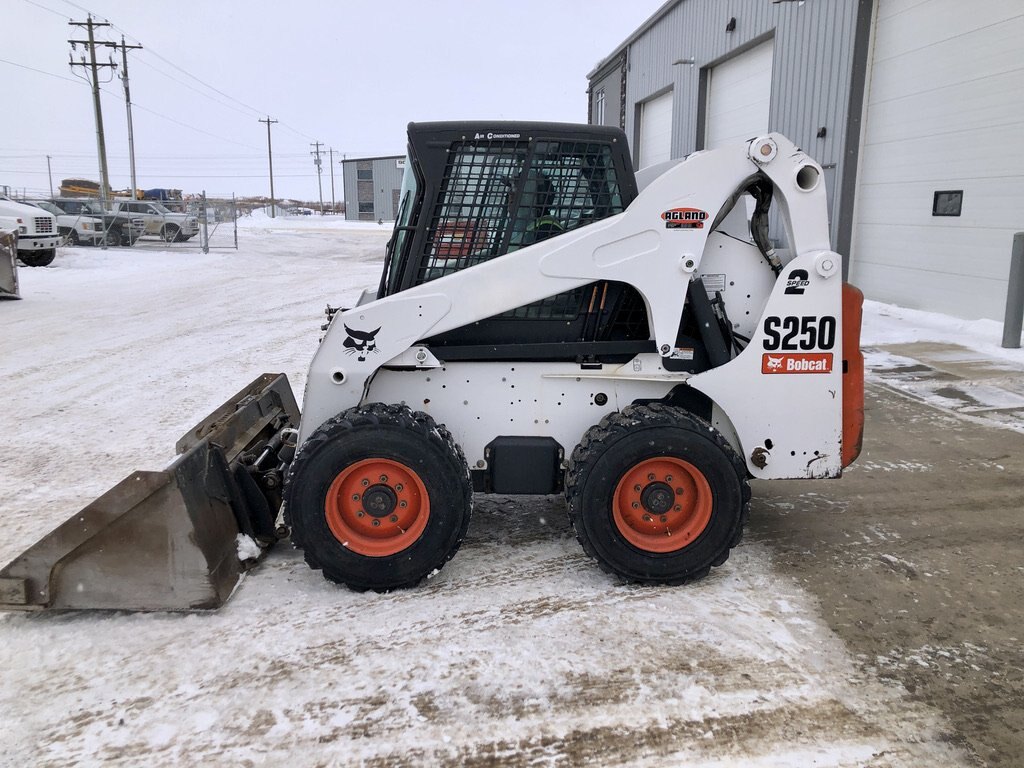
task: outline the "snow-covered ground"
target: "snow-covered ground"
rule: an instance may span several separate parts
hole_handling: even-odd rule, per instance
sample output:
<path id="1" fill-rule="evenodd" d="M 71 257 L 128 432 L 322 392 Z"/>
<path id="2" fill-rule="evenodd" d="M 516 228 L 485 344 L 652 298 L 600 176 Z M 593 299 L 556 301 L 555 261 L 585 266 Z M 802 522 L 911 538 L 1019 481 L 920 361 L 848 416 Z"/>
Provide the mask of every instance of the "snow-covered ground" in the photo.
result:
<path id="1" fill-rule="evenodd" d="M 358 594 L 327 584 L 288 546 L 280 546 L 249 575 L 223 610 L 211 615 L 134 615 L 122 613 L 0 616 L 0 765 L 373 765 L 906 766 L 963 764 L 939 716 L 858 668 L 818 614 L 817 604 L 797 583 L 773 570 L 768 546 L 748 542 L 706 580 L 681 589 L 618 585 L 586 558 L 574 540 L 559 498 L 479 497 L 465 546 L 443 571 L 418 589 L 385 595 Z M 21 269 L 23 301 L 0 304 L 0 395 L 10 432 L 0 459 L 0 504 L 7 534 L 0 540 L 0 562 L 5 562 L 130 471 L 163 467 L 178 436 L 261 371 L 284 371 L 300 395 L 326 304 L 346 304 L 378 279 L 387 228 L 312 217 L 273 220 L 243 219 L 239 251 L 66 249 L 49 269 Z M 936 332 L 949 320 L 869 303 L 865 343 L 883 344 Z M 989 343 L 991 327 L 959 327 Z"/>

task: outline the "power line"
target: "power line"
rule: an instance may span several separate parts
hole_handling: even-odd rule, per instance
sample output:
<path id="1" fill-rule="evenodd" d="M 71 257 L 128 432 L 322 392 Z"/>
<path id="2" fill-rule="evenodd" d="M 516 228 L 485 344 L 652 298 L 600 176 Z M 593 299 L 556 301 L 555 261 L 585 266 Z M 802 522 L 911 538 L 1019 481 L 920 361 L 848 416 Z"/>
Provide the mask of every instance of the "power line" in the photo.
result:
<path id="1" fill-rule="evenodd" d="M 40 9 L 48 12 L 58 16 L 65 20 L 68 19 L 68 16 L 57 11 L 53 9 L 42 5 L 34 0 L 23 0 L 27 3 Z"/>
<path id="2" fill-rule="evenodd" d="M 16 67 L 62 80 L 78 85 L 79 80 L 75 78 L 71 78 L 31 67 L 4 59 L 0 59 L 0 63 L 4 63 Z"/>
<path id="3" fill-rule="evenodd" d="M 186 123 L 147 107 L 137 102 L 133 102 L 133 106 L 136 108 L 178 125 L 219 140 L 227 142 L 250 149 L 257 149 L 252 145 L 246 144 L 229 138 L 218 135 L 192 125 Z M 115 97 L 120 98 L 123 102 L 123 96 L 117 93 L 101 88 L 102 92 Z"/>
<path id="4" fill-rule="evenodd" d="M 183 81 L 173 77 L 161 69 L 147 62 L 141 57 L 138 62 L 152 71 L 181 86 L 190 90 L 206 99 L 222 107 L 233 111 L 248 118 L 251 117 L 251 114 L 212 96 Z"/>
<path id="5" fill-rule="evenodd" d="M 265 112 L 229 95 L 179 66 L 169 59 L 163 56 L 151 47 L 146 50 L 151 54 L 179 72 L 210 90 L 257 115 L 265 114 Z M 312 137 L 287 123 L 279 121 L 280 126 L 307 140 L 316 141 Z M 115 24 L 111 23 L 111 28 L 139 42 L 141 42 L 127 31 Z M 81 6 L 69 0 L 62 1 L 81 10 Z M 233 109 L 229 105 L 222 105 Z"/>

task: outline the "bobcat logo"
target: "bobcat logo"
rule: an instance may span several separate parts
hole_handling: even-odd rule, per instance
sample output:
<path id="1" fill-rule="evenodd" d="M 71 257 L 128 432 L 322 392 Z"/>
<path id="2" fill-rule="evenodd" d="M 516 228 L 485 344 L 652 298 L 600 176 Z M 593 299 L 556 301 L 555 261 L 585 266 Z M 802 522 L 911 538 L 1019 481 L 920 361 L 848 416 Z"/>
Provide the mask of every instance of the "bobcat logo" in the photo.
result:
<path id="1" fill-rule="evenodd" d="M 361 331 L 352 329 L 345 325 L 345 329 L 348 335 L 343 344 L 346 350 L 346 354 L 358 354 L 357 358 L 359 362 L 365 362 L 367 353 L 380 353 L 376 346 L 375 337 L 381 328 L 379 327 L 372 331 Z"/>
<path id="2" fill-rule="evenodd" d="M 773 357 L 769 355 L 767 358 L 767 369 L 774 371 L 781 370 L 783 361 L 783 357 Z"/>

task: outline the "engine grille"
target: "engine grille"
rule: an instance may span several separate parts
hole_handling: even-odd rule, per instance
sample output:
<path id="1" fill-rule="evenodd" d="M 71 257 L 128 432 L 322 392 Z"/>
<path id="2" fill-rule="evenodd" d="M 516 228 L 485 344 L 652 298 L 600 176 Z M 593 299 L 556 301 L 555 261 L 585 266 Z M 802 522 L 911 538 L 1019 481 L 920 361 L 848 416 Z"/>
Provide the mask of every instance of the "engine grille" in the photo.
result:
<path id="1" fill-rule="evenodd" d="M 35 223 L 35 234 L 52 234 L 54 231 L 54 219 L 51 217 L 35 217 L 34 221 Z"/>

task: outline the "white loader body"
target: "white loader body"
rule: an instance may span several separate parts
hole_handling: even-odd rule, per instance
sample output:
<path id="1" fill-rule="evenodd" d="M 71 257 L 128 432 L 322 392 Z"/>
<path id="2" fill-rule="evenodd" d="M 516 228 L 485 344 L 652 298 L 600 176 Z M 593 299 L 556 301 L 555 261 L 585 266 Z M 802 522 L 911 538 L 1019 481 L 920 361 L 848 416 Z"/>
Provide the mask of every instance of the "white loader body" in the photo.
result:
<path id="1" fill-rule="evenodd" d="M 839 476 L 842 468 L 842 257 L 830 248 L 824 179 L 820 166 L 780 134 L 772 134 L 735 147 L 696 153 L 652 181 L 623 213 L 466 270 L 336 314 L 312 362 L 307 382 L 299 438 L 300 446 L 318 426 L 349 407 L 370 402 L 403 402 L 447 425 L 474 470 L 487 467 L 486 445 L 497 436 L 552 436 L 569 452 L 589 425 L 637 400 L 658 399 L 682 383 L 706 394 L 714 404 L 713 422 L 745 460 L 749 473 L 755 478 L 802 478 Z M 642 294 L 659 354 L 638 355 L 625 364 L 592 370 L 573 363 L 446 363 L 417 341 L 597 280 L 627 282 Z M 674 346 L 691 278 L 712 275 L 729 300 L 731 321 L 751 333 L 750 345 L 726 364 L 696 375 L 666 371 L 660 361 L 688 353 Z M 752 175 L 760 171 L 771 179 L 791 254 L 778 278 L 753 244 L 711 231 L 713 222 Z M 373 341 L 357 352 L 345 344 L 349 328 L 372 335 Z"/>

